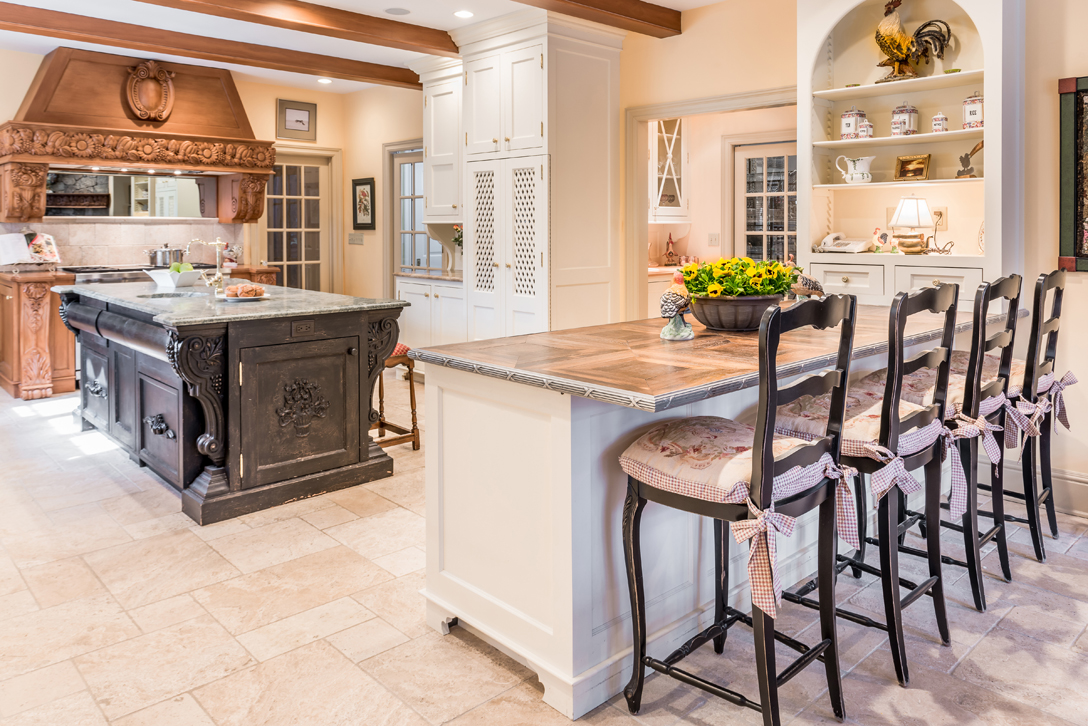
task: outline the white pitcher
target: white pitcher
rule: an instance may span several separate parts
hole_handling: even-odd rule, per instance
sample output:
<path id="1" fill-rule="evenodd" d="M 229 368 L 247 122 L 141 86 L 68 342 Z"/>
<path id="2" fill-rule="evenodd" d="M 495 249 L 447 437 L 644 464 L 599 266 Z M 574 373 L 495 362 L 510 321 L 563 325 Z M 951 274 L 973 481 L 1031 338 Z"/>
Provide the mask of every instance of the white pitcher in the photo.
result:
<path id="1" fill-rule="evenodd" d="M 876 158 L 875 156 L 856 158 L 850 158 L 843 156 L 839 156 L 836 160 L 836 167 L 842 174 L 844 181 L 848 184 L 855 184 L 868 183 L 872 181 L 872 176 L 870 172 L 872 163 Z M 845 159 L 847 163 L 847 169 L 840 166 L 839 161 Z"/>

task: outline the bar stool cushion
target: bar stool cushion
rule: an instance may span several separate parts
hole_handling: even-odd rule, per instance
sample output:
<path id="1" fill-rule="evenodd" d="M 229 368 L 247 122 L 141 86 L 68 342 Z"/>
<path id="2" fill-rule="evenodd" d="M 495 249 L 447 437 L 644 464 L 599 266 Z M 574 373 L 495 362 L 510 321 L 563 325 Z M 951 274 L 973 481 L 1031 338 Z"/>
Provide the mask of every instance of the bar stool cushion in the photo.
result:
<path id="1" fill-rule="evenodd" d="M 953 351 L 948 388 L 948 417 L 952 418 L 960 412 L 965 396 L 966 377 L 970 360 L 970 353 L 966 351 Z M 903 381 L 902 400 L 923 406 L 931 404 L 936 381 L 937 372 L 932 369 L 923 369 L 904 377 Z M 1008 398 L 1012 399 L 1020 396 L 1026 365 L 1023 360 L 1013 359 L 1010 369 L 1010 382 Z M 985 386 L 997 378 L 1000 362 L 1000 356 L 995 354 L 987 354 L 984 359 L 981 385 Z M 882 369 L 862 378 L 858 385 L 868 388 L 878 387 L 882 389 L 886 375 L 886 369 Z M 1046 381 L 1045 377 L 1039 381 L 1039 394 L 1049 390 L 1052 380 Z"/>
<path id="2" fill-rule="evenodd" d="M 747 498 L 752 469 L 752 449 L 756 432 L 753 426 L 718 417 L 703 416 L 675 420 L 657 425 L 629 446 L 620 458 L 621 469 L 630 476 L 655 488 L 715 503 L 743 503 Z M 771 446 L 776 457 L 797 446 L 805 445 L 807 440 L 783 435 L 776 435 Z M 777 500 L 799 493 L 786 485 L 795 483 L 796 477 L 787 482 L 787 473 L 775 479 L 773 498 Z M 813 487 L 821 481 L 822 477 L 812 482 Z"/>
<path id="3" fill-rule="evenodd" d="M 403 343 L 397 343 L 392 353 L 391 352 L 391 357 L 407 355 L 411 349 Z"/>

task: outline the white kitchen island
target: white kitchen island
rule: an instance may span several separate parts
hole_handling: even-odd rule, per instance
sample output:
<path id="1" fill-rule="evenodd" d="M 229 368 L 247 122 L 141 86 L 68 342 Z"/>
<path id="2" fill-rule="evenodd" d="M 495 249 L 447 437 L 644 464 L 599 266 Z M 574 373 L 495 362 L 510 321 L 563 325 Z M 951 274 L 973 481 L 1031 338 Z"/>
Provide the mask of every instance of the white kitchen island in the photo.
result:
<path id="1" fill-rule="evenodd" d="M 702 414 L 744 419 L 757 400 L 757 333 L 717 333 L 697 327 L 694 341 L 661 342 L 659 319 L 413 350 L 410 356 L 428 363 L 426 387 L 427 604 L 429 625 L 446 633 L 452 619 L 534 670 L 545 688 L 544 700 L 569 718 L 579 717 L 620 692 L 632 673 L 630 609 L 621 537 L 621 515 L 627 484 L 617 460 L 626 447 L 657 421 Z M 647 598 L 648 653 L 661 658 L 713 622 L 712 521 L 650 503 L 642 518 L 642 546 Z M 830 366 L 839 332 L 807 330 L 783 335 L 779 356 L 780 379 Z M 888 308 L 860 305 L 855 340 L 856 373 L 885 365 Z M 815 571 L 816 518 L 802 518 L 792 538 L 779 538 L 779 568 L 787 588 Z M 749 612 L 745 547 L 734 547 L 729 597 L 736 608 Z M 907 327 L 907 342 L 915 347 L 939 338 L 940 318 L 918 316 Z M 970 330 L 970 312 L 960 311 L 959 331 Z"/>

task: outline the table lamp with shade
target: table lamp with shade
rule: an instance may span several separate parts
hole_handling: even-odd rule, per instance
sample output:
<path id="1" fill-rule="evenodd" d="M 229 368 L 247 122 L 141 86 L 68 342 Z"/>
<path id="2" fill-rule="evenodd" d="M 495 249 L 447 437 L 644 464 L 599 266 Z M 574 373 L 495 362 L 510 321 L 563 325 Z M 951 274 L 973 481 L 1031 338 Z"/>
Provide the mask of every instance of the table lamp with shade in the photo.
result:
<path id="1" fill-rule="evenodd" d="M 890 222 L 890 227 L 897 247 L 903 254 L 924 254 L 928 245 L 925 233 L 916 233 L 919 228 L 935 228 L 935 223 L 929 207 L 925 199 L 912 196 L 902 198 Z M 905 228 L 912 231 L 903 235 L 895 230 Z"/>

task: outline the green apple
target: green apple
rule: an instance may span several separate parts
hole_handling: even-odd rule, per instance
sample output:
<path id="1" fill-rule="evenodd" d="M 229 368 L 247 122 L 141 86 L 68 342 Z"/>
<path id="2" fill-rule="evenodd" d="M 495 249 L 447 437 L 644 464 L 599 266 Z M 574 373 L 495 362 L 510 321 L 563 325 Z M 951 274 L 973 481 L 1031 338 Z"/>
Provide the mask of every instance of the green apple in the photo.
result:
<path id="1" fill-rule="evenodd" d="M 175 262 L 170 265 L 169 270 L 171 272 L 182 272 L 181 264 Z"/>
<path id="2" fill-rule="evenodd" d="M 194 269 L 193 265 L 189 263 L 181 263 L 179 272 L 184 272 L 193 271 Z"/>

